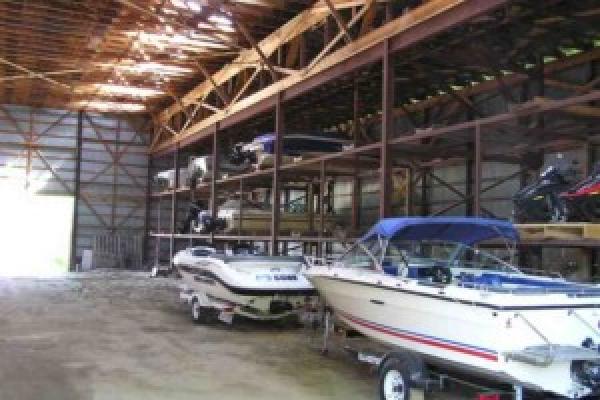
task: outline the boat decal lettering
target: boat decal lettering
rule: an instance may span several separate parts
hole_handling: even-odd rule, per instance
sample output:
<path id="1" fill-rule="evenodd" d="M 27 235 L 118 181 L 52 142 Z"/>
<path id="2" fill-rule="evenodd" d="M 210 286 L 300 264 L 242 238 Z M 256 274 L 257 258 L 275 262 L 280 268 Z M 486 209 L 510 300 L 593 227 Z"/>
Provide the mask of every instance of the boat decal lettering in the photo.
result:
<path id="1" fill-rule="evenodd" d="M 498 353 L 493 350 L 445 339 L 423 334 L 400 329 L 380 324 L 360 318 L 338 310 L 338 312 L 343 318 L 368 329 L 405 340 L 460 353 L 496 362 L 498 361 Z"/>
<path id="2" fill-rule="evenodd" d="M 316 290 L 312 288 L 254 288 L 234 286 L 226 282 L 216 274 L 209 270 L 202 269 L 197 267 L 192 267 L 184 265 L 177 266 L 182 271 L 207 279 L 210 279 L 218 283 L 231 292 L 238 295 L 259 296 L 273 296 L 277 295 L 290 296 L 312 296 L 316 295 Z"/>

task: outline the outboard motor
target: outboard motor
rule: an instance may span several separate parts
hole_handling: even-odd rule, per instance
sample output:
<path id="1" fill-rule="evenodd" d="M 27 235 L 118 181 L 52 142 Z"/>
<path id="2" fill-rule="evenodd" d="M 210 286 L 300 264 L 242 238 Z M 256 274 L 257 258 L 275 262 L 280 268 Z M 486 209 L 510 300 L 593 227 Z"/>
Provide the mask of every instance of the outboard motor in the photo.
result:
<path id="1" fill-rule="evenodd" d="M 239 143 L 234 145 L 229 156 L 229 162 L 234 165 L 246 165 L 253 164 L 257 162 L 257 157 L 255 152 L 243 149 L 244 143 Z"/>
<path id="2" fill-rule="evenodd" d="M 199 233 L 204 234 L 222 230 L 226 228 L 226 223 L 224 219 L 220 218 L 213 218 L 208 210 L 200 210 L 197 215 L 196 219 L 192 223 L 191 227 L 193 232 L 191 233 Z"/>
<path id="3" fill-rule="evenodd" d="M 192 228 L 193 223 L 198 217 L 200 211 L 205 208 L 199 200 L 194 203 L 190 203 L 186 216 L 183 222 L 180 226 L 179 231 L 181 233 L 193 233 Z"/>
<path id="4" fill-rule="evenodd" d="M 573 171 L 566 171 L 564 172 L 553 166 L 550 166 L 540 174 L 540 178 L 533 183 L 521 189 L 513 196 L 514 212 L 514 217 L 517 222 L 546 222 L 551 221 L 555 222 L 568 220 L 568 211 L 565 200 L 559 195 L 572 185 L 569 176 Z"/>

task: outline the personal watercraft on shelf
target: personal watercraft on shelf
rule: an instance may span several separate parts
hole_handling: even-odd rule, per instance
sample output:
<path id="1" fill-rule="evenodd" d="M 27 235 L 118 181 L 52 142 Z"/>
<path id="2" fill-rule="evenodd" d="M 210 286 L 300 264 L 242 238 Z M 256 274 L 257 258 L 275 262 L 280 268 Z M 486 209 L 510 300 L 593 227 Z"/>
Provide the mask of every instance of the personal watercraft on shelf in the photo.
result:
<path id="1" fill-rule="evenodd" d="M 430 364 L 453 368 L 531 389 L 572 398 L 579 398 L 600 393 L 600 286 L 571 283 L 562 279 L 527 275 L 508 262 L 476 247 L 488 240 L 503 240 L 513 243 L 519 239 L 516 229 L 508 222 L 478 218 L 397 218 L 383 219 L 338 260 L 309 259 L 305 273 L 341 322 L 375 340 L 417 357 Z M 384 370 L 382 392 L 385 399 L 404 399 L 410 378 L 401 367 Z"/>
<path id="2" fill-rule="evenodd" d="M 570 219 L 573 220 L 596 222 L 600 221 L 600 164 L 596 164 L 592 169 L 591 174 L 583 180 L 579 182 L 559 195 L 566 203 L 566 207 L 572 216 Z"/>
<path id="3" fill-rule="evenodd" d="M 515 220 L 522 223 L 533 222 L 560 222 L 564 221 L 593 222 L 600 220 L 600 165 L 596 165 L 589 176 L 578 182 L 574 179 L 575 173 L 573 169 L 562 170 L 553 166 L 549 167 L 541 173 L 539 179 L 518 191 L 513 197 Z"/>

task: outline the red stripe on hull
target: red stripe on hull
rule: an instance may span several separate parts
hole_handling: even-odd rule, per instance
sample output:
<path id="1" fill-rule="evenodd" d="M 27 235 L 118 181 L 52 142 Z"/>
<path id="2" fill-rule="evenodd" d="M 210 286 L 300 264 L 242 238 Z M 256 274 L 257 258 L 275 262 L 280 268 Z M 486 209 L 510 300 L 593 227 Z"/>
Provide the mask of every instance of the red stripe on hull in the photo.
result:
<path id="1" fill-rule="evenodd" d="M 411 341 L 460 353 L 496 362 L 498 361 L 497 355 L 493 355 L 466 348 L 444 343 L 438 342 L 430 339 L 417 337 L 407 334 L 397 332 L 377 326 L 368 322 L 359 320 L 346 314 L 342 314 L 342 317 L 347 319 L 357 324 L 367 328 L 373 330 L 402 339 Z"/>

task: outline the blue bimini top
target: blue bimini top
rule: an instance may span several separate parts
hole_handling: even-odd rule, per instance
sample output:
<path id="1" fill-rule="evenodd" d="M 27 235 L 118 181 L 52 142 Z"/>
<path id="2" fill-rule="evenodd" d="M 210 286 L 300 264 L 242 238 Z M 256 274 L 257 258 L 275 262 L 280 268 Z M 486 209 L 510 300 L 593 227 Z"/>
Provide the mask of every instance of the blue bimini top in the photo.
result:
<path id="1" fill-rule="evenodd" d="M 473 217 L 401 217 L 399 218 L 386 218 L 381 220 L 370 229 L 368 233 L 361 238 L 362 242 L 379 236 L 388 239 L 415 241 L 425 240 L 451 242 L 472 245 L 487 240 L 501 238 L 516 242 L 520 239 L 518 232 L 511 222 L 501 220 Z"/>

